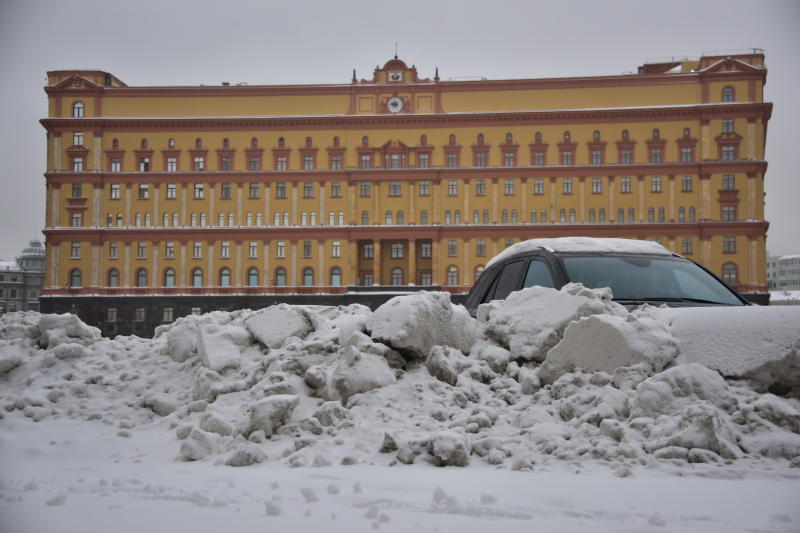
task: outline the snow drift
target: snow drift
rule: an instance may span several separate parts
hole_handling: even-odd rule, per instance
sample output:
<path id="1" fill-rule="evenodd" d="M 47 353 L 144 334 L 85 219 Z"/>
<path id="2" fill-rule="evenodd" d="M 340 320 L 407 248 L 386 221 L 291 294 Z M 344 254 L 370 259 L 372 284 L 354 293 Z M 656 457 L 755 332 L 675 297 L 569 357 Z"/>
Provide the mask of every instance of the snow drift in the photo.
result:
<path id="1" fill-rule="evenodd" d="M 361 305 L 335 307 L 278 305 L 263 310 L 188 316 L 158 329 L 154 338 L 122 337 L 107 339 L 72 315 L 7 314 L 0 317 L 0 430 L 13 420 L 45 424 L 54 419 L 95 420 L 123 439 L 145 428 L 174 434 L 175 458 L 180 461 L 212 461 L 237 467 L 275 461 L 297 467 L 363 463 L 468 466 L 482 463 L 522 471 L 553 463 L 602 464 L 621 477 L 653 465 L 756 463 L 776 461 L 800 467 L 800 374 L 798 368 L 800 309 L 723 308 L 661 309 L 646 306 L 631 312 L 612 302 L 610 290 L 570 285 L 558 290 L 535 287 L 511 294 L 507 300 L 481 306 L 477 321 L 451 302 L 447 293 L 420 293 L 394 298 L 373 312 Z"/>

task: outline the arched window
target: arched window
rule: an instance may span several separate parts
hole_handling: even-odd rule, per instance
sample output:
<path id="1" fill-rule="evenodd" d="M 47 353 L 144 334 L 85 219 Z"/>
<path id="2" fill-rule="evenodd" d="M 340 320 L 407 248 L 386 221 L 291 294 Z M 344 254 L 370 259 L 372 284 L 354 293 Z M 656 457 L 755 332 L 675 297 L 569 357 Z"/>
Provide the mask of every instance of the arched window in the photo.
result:
<path id="1" fill-rule="evenodd" d="M 598 141 L 600 140 L 601 136 L 599 131 L 597 130 L 596 129 L 593 133 L 593 140 Z"/>
<path id="2" fill-rule="evenodd" d="M 429 219 L 427 210 L 422 210 L 420 213 L 420 224 L 423 225 L 428 225 L 429 223 Z"/>
<path id="3" fill-rule="evenodd" d="M 629 138 L 629 133 L 627 129 L 623 129 L 625 130 L 622 130 L 622 139 L 624 140 L 628 140 Z"/>
<path id="4" fill-rule="evenodd" d="M 251 226 L 252 224 L 252 213 L 247 213 L 246 216 L 246 226 Z"/>
<path id="5" fill-rule="evenodd" d="M 648 210 L 648 222 L 652 223 L 655 222 L 655 211 L 653 207 L 649 207 Z"/>
<path id="6" fill-rule="evenodd" d="M 472 220 L 473 218 L 473 224 L 480 224 L 480 211 L 476 209 L 474 210 L 473 211 L 473 215 Z"/>
<path id="7" fill-rule="evenodd" d="M 223 138 L 223 148 L 228 148 L 230 147 L 230 143 L 229 138 Z"/>
<path id="8" fill-rule="evenodd" d="M 233 213 L 229 213 L 228 216 L 228 226 L 234 226 L 234 215 Z"/>
<path id="9" fill-rule="evenodd" d="M 571 223 L 575 223 L 576 221 L 576 210 L 573 208 L 572 207 L 569 211 L 569 222 Z"/>
<path id="10" fill-rule="evenodd" d="M 398 210 L 396 214 L 396 222 L 399 226 L 400 225 L 404 224 L 404 213 L 402 210 Z"/>
<path id="11" fill-rule="evenodd" d="M 462 222 L 461 211 L 459 210 L 455 210 L 454 213 L 454 224 L 461 224 Z"/>
<path id="12" fill-rule="evenodd" d="M 451 216 L 451 212 L 448 210 L 446 210 L 444 216 L 444 223 L 446 224 L 450 224 L 452 223 Z"/>
<path id="13" fill-rule="evenodd" d="M 385 224 L 388 225 L 392 225 L 393 223 L 393 216 L 392 212 L 387 210 L 385 213 Z"/>
<path id="14" fill-rule="evenodd" d="M 74 269 L 70 271 L 69 278 L 69 286 L 72 288 L 76 288 L 81 287 L 81 271 L 78 269 Z"/>
<path id="15" fill-rule="evenodd" d="M 454 134 L 450 134 L 449 139 L 449 144 L 451 145 L 455 145 L 456 143 L 456 137 Z"/>
<path id="16" fill-rule="evenodd" d="M 207 216 L 206 213 L 201 213 L 200 216 L 200 226 L 205 227 L 207 223 L 206 216 Z"/>
<path id="17" fill-rule="evenodd" d="M 404 281 L 403 280 L 403 270 L 398 267 L 391 270 L 391 281 L 393 286 L 403 285 Z"/>
<path id="18" fill-rule="evenodd" d="M 203 145 L 202 140 L 201 138 L 196 138 L 195 143 L 195 147 L 198 148 L 202 148 Z"/>
<path id="19" fill-rule="evenodd" d="M 84 117 L 84 104 L 79 101 L 72 104 L 72 117 L 76 118 L 80 118 Z"/>
<path id="20" fill-rule="evenodd" d="M 278 142 L 278 146 L 280 147 L 284 147 L 285 145 L 285 138 L 283 137 L 279 137 Z"/>
<path id="21" fill-rule="evenodd" d="M 688 222 L 695 222 L 696 220 L 696 212 L 694 207 L 689 207 L 688 216 Z"/>
<path id="22" fill-rule="evenodd" d="M 255 220 L 256 226 L 262 226 L 262 214 L 257 212 Z"/>
<path id="23" fill-rule="evenodd" d="M 115 137 L 112 141 L 112 148 L 116 149 L 119 148 L 119 140 L 116 138 Z"/>
<path id="24" fill-rule="evenodd" d="M 505 134 L 505 139 L 506 143 L 512 143 L 513 141 L 513 137 L 511 133 L 509 132 Z"/>
<path id="25" fill-rule="evenodd" d="M 226 268 L 221 268 L 219 276 L 219 285 L 222 287 L 229 287 L 231 284 L 231 273 L 230 269 Z"/>
<path id="26" fill-rule="evenodd" d="M 142 140 L 141 138 L 140 145 L 143 150 L 144 149 L 148 148 L 149 143 L 147 138 L 143 138 Z"/>
<path id="27" fill-rule="evenodd" d="M 511 212 L 511 224 L 515 224 L 519 223 L 519 219 L 518 210 L 514 208 Z"/>
<path id="28" fill-rule="evenodd" d="M 369 144 L 369 140 L 368 136 L 363 136 L 362 139 L 362 145 L 364 146 L 368 146 Z"/>
<path id="29" fill-rule="evenodd" d="M 225 214 L 223 213 L 219 213 L 218 220 L 219 218 L 219 223 L 217 224 L 221 227 L 223 227 L 225 224 Z"/>
<path id="30" fill-rule="evenodd" d="M 571 139 L 571 135 L 569 131 L 565 131 L 563 135 L 563 140 L 566 141 L 570 141 Z"/>
<path id="31" fill-rule="evenodd" d="M 735 93 L 734 88 L 730 86 L 725 86 L 722 91 L 722 99 L 721 97 L 722 102 L 735 102 Z"/>
<path id="32" fill-rule="evenodd" d="M 108 287 L 119 287 L 119 271 L 115 268 L 111 268 L 108 273 Z"/>
<path id="33" fill-rule="evenodd" d="M 361 225 L 365 225 L 363 226 L 369 225 L 369 213 L 367 210 L 363 210 L 361 214 Z"/>
<path id="34" fill-rule="evenodd" d="M 477 282 L 478 279 L 485 269 L 484 265 L 479 265 L 475 267 L 474 274 L 474 278 Z"/>
<path id="35" fill-rule="evenodd" d="M 426 146 L 428 141 L 427 136 L 425 135 L 421 135 L 420 140 L 420 145 L 422 146 Z"/>
<path id="36" fill-rule="evenodd" d="M 201 287 L 203 284 L 203 274 L 202 269 L 198 268 L 192 269 L 192 287 Z"/>
<path id="37" fill-rule="evenodd" d="M 480 133 L 477 136 L 477 144 L 481 145 L 484 144 L 484 134 Z"/>
<path id="38" fill-rule="evenodd" d="M 450 266 L 447 271 L 447 275 L 446 277 L 448 286 L 455 286 L 459 284 L 459 272 L 457 266 Z"/>
<path id="39" fill-rule="evenodd" d="M 283 215 L 283 224 L 284 226 L 288 226 L 289 224 L 289 213 L 287 212 L 286 211 Z"/>
<path id="40" fill-rule="evenodd" d="M 542 136 L 541 132 L 537 132 L 539 131 L 535 132 L 534 139 L 536 143 L 540 143 L 542 140 Z"/>
<path id="41" fill-rule="evenodd" d="M 303 286 L 313 286 L 314 282 L 314 278 L 313 269 L 309 267 L 304 268 L 302 273 L 303 277 Z"/>
<path id="42" fill-rule="evenodd" d="M 334 136 L 333 141 L 333 146 L 337 147 L 340 146 L 340 139 L 338 136 Z"/>
<path id="43" fill-rule="evenodd" d="M 175 287 L 175 270 L 171 268 L 167 268 L 164 272 L 164 287 Z"/>
<path id="44" fill-rule="evenodd" d="M 313 142 L 313 141 L 312 137 L 308 136 L 305 140 L 305 145 L 308 147 L 312 146 Z"/>
<path id="45" fill-rule="evenodd" d="M 136 271 L 136 287 L 148 287 L 147 273 L 147 269 L 141 268 Z"/>
<path id="46" fill-rule="evenodd" d="M 483 218 L 483 224 L 489 224 L 489 212 L 488 210 L 484 210 L 482 214 Z"/>
<path id="47" fill-rule="evenodd" d="M 565 208 L 561 208 L 559 212 L 559 219 L 560 223 L 566 223 L 566 210 Z"/>
<path id="48" fill-rule="evenodd" d="M 281 287 L 286 286 L 286 272 L 285 268 L 281 267 L 276 269 L 275 274 L 275 286 Z"/>
<path id="49" fill-rule="evenodd" d="M 162 222 L 163 227 L 169 227 L 170 217 L 169 213 L 163 213 L 163 224 Z"/>
<path id="50" fill-rule="evenodd" d="M 530 216 L 529 223 L 534 224 L 538 223 L 537 222 L 537 211 L 536 209 L 532 209 L 530 212 Z"/>
<path id="51" fill-rule="evenodd" d="M 344 214 L 341 210 L 338 214 L 338 225 L 344 225 Z"/>
<path id="52" fill-rule="evenodd" d="M 259 282 L 259 272 L 257 268 L 253 267 L 248 269 L 247 274 L 247 285 L 251 287 L 258 286 Z"/>
<path id="53" fill-rule="evenodd" d="M 625 212 L 623 208 L 618 208 L 617 213 L 617 222 L 620 223 L 624 223 L 625 221 Z"/>
<path id="54" fill-rule="evenodd" d="M 722 268 L 722 278 L 728 285 L 733 286 L 738 285 L 738 267 L 733 263 L 725 263 Z"/>
<path id="55" fill-rule="evenodd" d="M 685 138 L 689 138 L 691 135 L 691 133 L 690 128 L 687 127 L 683 129 L 683 135 Z"/>
<path id="56" fill-rule="evenodd" d="M 507 209 L 503 209 L 502 211 L 501 218 L 501 222 L 504 224 L 508 224 L 509 220 L 508 210 Z"/>
<path id="57" fill-rule="evenodd" d="M 341 286 L 341 269 L 337 267 L 333 267 L 330 272 L 330 285 L 336 287 Z"/>
<path id="58" fill-rule="evenodd" d="M 655 139 L 659 139 L 660 137 L 660 130 L 657 128 L 656 128 L 652 130 L 652 138 Z"/>
<path id="59" fill-rule="evenodd" d="M 685 208 L 683 207 L 679 207 L 678 212 L 678 221 L 681 222 L 685 222 L 686 220 L 686 215 Z"/>
<path id="60" fill-rule="evenodd" d="M 665 208 L 663 207 L 659 207 L 658 210 L 658 222 L 660 223 L 664 223 L 665 221 Z"/>

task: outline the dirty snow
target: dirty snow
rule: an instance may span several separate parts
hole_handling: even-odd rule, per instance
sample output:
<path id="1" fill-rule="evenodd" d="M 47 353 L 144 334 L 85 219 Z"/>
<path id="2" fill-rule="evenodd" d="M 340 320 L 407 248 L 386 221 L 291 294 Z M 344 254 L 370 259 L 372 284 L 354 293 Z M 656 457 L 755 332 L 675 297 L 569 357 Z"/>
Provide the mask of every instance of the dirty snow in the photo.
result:
<path id="1" fill-rule="evenodd" d="M 72 316 L 11 313 L 0 318 L 0 515 L 12 531 L 118 531 L 163 530 L 171 520 L 191 531 L 282 529 L 298 531 L 325 529 L 370 530 L 529 531 L 536 527 L 560 530 L 638 531 L 655 527 L 684 531 L 796 531 L 800 522 L 800 378 L 796 352 L 800 343 L 800 307 L 771 308 L 626 309 L 613 303 L 608 289 L 591 290 L 575 284 L 561 290 L 529 288 L 481 308 L 476 321 L 444 293 L 418 293 L 393 299 L 373 313 L 366 307 L 287 306 L 185 317 L 158 330 L 154 338 L 122 337 L 107 339 Z"/>

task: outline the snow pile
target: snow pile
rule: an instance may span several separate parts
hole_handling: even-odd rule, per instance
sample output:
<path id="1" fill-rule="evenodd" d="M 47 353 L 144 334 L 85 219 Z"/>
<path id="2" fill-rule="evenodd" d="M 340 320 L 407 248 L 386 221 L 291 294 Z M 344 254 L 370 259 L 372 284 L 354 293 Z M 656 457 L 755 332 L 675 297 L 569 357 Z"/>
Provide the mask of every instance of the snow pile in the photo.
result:
<path id="1" fill-rule="evenodd" d="M 238 467 L 273 461 L 297 468 L 361 464 L 426 464 L 465 467 L 486 464 L 516 470 L 542 469 L 554 465 L 596 465 L 625 478 L 641 468 L 727 467 L 735 461 L 743 472 L 800 466 L 800 383 L 797 367 L 800 308 L 658 309 L 646 306 L 632 312 L 612 302 L 610 290 L 568 285 L 560 291 L 536 287 L 510 294 L 509 299 L 480 307 L 478 321 L 450 302 L 448 294 L 423 292 L 395 298 L 373 312 L 361 305 L 336 307 L 279 305 L 263 310 L 188 316 L 158 330 L 154 338 L 121 337 L 106 339 L 74 317 L 16 313 L 0 316 L 0 427 L 25 420 L 43 423 L 60 419 L 95 421 L 119 439 L 155 430 L 172 436 L 177 461 L 208 461 Z"/>

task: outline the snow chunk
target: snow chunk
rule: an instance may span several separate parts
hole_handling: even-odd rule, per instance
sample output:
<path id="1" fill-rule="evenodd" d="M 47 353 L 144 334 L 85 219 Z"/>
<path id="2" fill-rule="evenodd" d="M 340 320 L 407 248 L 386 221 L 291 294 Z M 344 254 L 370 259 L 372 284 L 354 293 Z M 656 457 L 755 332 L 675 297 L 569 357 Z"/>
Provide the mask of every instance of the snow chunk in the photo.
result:
<path id="1" fill-rule="evenodd" d="M 198 329 L 197 317 L 193 315 L 189 315 L 178 320 L 169 328 L 166 335 L 167 341 L 163 353 L 170 356 L 174 361 L 179 362 L 185 361 L 190 357 L 196 354 L 198 338 L 199 334 Z"/>
<path id="2" fill-rule="evenodd" d="M 383 342 L 396 349 L 407 353 L 417 359 L 423 359 L 432 346 L 439 345 L 451 346 L 467 353 L 477 337 L 477 322 L 471 317 L 463 306 L 450 304 L 450 293 L 421 291 L 413 294 L 394 297 L 379 307 L 367 320 L 366 326 L 373 339 Z"/>
<path id="3" fill-rule="evenodd" d="M 510 350 L 511 359 L 543 361 L 548 351 L 560 341 L 564 330 L 570 323 L 586 316 L 598 314 L 609 314 L 624 317 L 628 315 L 626 309 L 612 301 L 612 294 L 609 288 L 588 289 L 579 284 L 570 283 L 558 290 L 536 286 L 513 292 L 503 301 L 495 301 L 480 306 L 478 313 L 480 321 L 484 322 L 484 334 Z"/>
<path id="4" fill-rule="evenodd" d="M 437 433 L 430 439 L 429 450 L 432 459 L 432 463 L 437 466 L 468 466 L 469 462 L 469 448 L 463 436 L 453 432 L 445 431 Z"/>
<path id="5" fill-rule="evenodd" d="M 0 375 L 5 374 L 21 364 L 23 360 L 23 347 L 11 342 L 0 340 Z"/>
<path id="6" fill-rule="evenodd" d="M 270 349 L 280 348 L 287 338 L 294 336 L 302 339 L 312 330 L 307 318 L 293 306 L 286 304 L 277 304 L 262 310 L 247 319 L 244 324 L 254 337 Z"/>
<path id="7" fill-rule="evenodd" d="M 241 348 L 250 345 L 250 336 L 247 330 L 237 326 L 211 324 L 198 327 L 198 354 L 204 366 L 217 372 L 227 368 L 239 368 L 241 355 Z"/>
<path id="8" fill-rule="evenodd" d="M 635 395 L 630 399 L 632 417 L 644 416 L 649 417 L 673 414 L 685 406 L 701 401 L 706 401 L 718 408 L 731 412 L 737 407 L 737 401 L 724 379 L 716 372 L 696 363 L 691 363 L 671 368 L 644 381 L 637 386 Z"/>
<path id="9" fill-rule="evenodd" d="M 644 446 L 647 451 L 652 453 L 656 450 L 672 446 L 677 446 L 690 449 L 697 448 L 709 450 L 727 459 L 740 458 L 743 454 L 737 443 L 736 433 L 726 415 L 720 411 L 712 404 L 706 401 L 700 401 L 689 405 L 685 405 L 672 417 L 663 417 L 658 425 L 654 426 L 649 439 Z"/>
<path id="10" fill-rule="evenodd" d="M 768 387 L 775 385 L 787 389 L 800 388 L 800 306 L 742 307 L 711 307 L 658 309 L 659 316 L 671 323 L 673 334 L 678 341 L 680 353 L 676 362 L 681 363 L 697 362 L 728 377 L 753 379 Z"/>
<path id="11" fill-rule="evenodd" d="M 432 376 L 451 385 L 456 385 L 458 374 L 472 365 L 472 361 L 458 350 L 444 346 L 432 346 L 425 363 L 428 370 Z"/>
<path id="12" fill-rule="evenodd" d="M 248 434 L 254 431 L 262 430 L 266 437 L 270 437 L 280 427 L 285 424 L 299 403 L 300 397 L 293 395 L 273 395 L 251 404 L 249 408 L 249 421 L 246 433 Z"/>
<path id="13" fill-rule="evenodd" d="M 239 466 L 247 466 L 265 461 L 267 457 L 261 449 L 255 444 L 250 442 L 246 442 L 238 445 L 237 449 L 234 452 L 225 462 L 226 465 L 238 467 Z"/>
<path id="14" fill-rule="evenodd" d="M 353 395 L 395 383 L 396 379 L 394 372 L 383 357 L 367 352 L 359 352 L 355 345 L 350 345 L 345 347 L 328 375 L 325 391 L 325 398 L 329 400 L 339 400 L 344 403 Z"/>
<path id="15" fill-rule="evenodd" d="M 67 359 L 80 358 L 86 357 L 90 352 L 83 345 L 72 342 L 60 344 L 51 350 L 54 356 L 63 360 Z"/>
<path id="16" fill-rule="evenodd" d="M 649 365 L 653 372 L 660 372 L 677 354 L 676 343 L 663 323 L 642 311 L 636 311 L 626 317 L 611 315 L 591 315 L 569 324 L 564 331 L 562 340 L 548 352 L 546 359 L 539 372 L 539 377 L 546 383 L 551 382 L 559 376 L 578 368 L 589 371 L 603 371 L 611 373 L 621 367 L 626 367 L 642 363 Z"/>
<path id="17" fill-rule="evenodd" d="M 39 336 L 39 345 L 46 348 L 53 348 L 59 344 L 72 342 L 81 344 L 85 346 L 97 341 L 100 337 L 100 329 L 89 326 L 82 322 L 76 315 L 66 313 L 61 315 L 51 314 L 41 315 L 38 324 Z"/>

